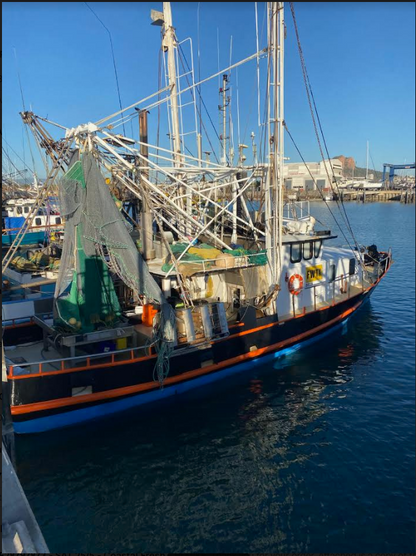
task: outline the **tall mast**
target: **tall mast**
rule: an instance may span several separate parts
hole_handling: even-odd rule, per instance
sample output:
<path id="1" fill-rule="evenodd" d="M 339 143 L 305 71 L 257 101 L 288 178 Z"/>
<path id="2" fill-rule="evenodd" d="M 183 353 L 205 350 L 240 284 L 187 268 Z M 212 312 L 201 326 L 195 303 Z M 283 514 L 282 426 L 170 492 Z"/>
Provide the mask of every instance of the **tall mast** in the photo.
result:
<path id="1" fill-rule="evenodd" d="M 221 161 L 225 166 L 227 163 L 227 106 L 229 102 L 227 95 L 228 87 L 227 89 L 228 81 L 228 75 L 223 73 L 222 80 L 222 86 L 219 90 L 221 100 L 222 104 L 218 106 L 222 117 L 222 134 L 220 138 L 222 142 L 221 146 L 222 148 L 222 156 Z"/>
<path id="2" fill-rule="evenodd" d="M 278 284 L 280 279 L 282 252 L 283 189 L 284 130 L 283 124 L 284 120 L 284 98 L 283 94 L 284 76 L 284 22 L 283 9 L 284 3 L 280 2 L 268 3 L 269 20 L 268 37 L 269 52 L 268 59 L 268 109 L 267 128 L 269 140 L 269 167 L 266 179 L 266 201 L 265 205 L 266 229 L 266 248 L 271 262 L 271 278 L 273 283 Z"/>
<path id="3" fill-rule="evenodd" d="M 180 167 L 182 163 L 180 138 L 179 115 L 177 88 L 177 80 L 175 54 L 175 49 L 177 46 L 174 29 L 172 23 L 171 2 L 163 2 L 163 32 L 164 32 L 162 45 L 165 52 L 167 52 L 168 62 L 168 82 L 170 89 L 171 118 L 172 122 L 172 134 L 174 157 L 174 162 L 175 166 Z"/>
<path id="4" fill-rule="evenodd" d="M 153 245 L 153 219 L 151 211 L 147 201 L 145 197 L 142 198 L 142 213 L 141 217 L 142 231 L 142 246 L 144 258 L 148 260 L 155 258 L 155 253 Z M 142 109 L 139 114 L 140 151 L 143 158 L 141 159 L 140 163 L 144 168 L 141 172 L 144 178 L 149 179 L 148 160 L 149 156 L 148 143 L 148 128 L 147 111 Z"/>
<path id="5" fill-rule="evenodd" d="M 163 2 L 163 13 L 153 10 L 151 12 L 151 16 L 154 25 L 162 26 L 163 32 L 162 47 L 167 56 L 168 79 L 172 132 L 173 163 L 176 168 L 181 168 L 184 164 L 184 158 L 181 149 L 181 140 L 179 118 L 178 93 L 178 85 L 176 63 L 176 49 L 178 46 L 172 21 L 171 2 Z M 179 195 L 179 204 L 182 209 L 186 209 L 187 213 L 191 215 L 192 209 L 192 198 L 190 194 L 186 195 L 186 188 L 182 179 L 181 183 L 176 187 Z M 201 156 L 202 145 L 198 145 L 198 154 Z M 190 233 L 189 223 L 185 232 Z M 179 178 L 185 178 L 184 175 L 178 174 Z"/>
<path id="6" fill-rule="evenodd" d="M 365 175 L 366 180 L 368 180 L 368 176 L 369 158 L 369 142 L 367 141 L 366 159 L 366 177 Z"/>
<path id="7" fill-rule="evenodd" d="M 278 220 L 277 235 L 279 254 L 279 258 L 277 272 L 280 274 L 282 267 L 282 246 L 283 224 L 283 206 L 284 184 L 284 46 L 285 34 L 284 11 L 284 2 L 277 3 L 278 13 L 278 19 L 277 23 L 278 27 L 277 33 L 278 37 L 278 70 L 277 74 L 278 78 L 278 113 L 277 117 L 278 127 L 278 190 L 279 194 L 278 199 Z"/>

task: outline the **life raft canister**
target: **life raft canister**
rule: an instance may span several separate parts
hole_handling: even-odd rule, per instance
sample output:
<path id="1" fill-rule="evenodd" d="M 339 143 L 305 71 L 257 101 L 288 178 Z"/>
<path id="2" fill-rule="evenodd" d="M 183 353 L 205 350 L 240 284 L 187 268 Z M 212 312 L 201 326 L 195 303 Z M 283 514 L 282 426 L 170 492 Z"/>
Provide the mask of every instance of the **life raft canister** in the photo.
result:
<path id="1" fill-rule="evenodd" d="M 290 277 L 288 285 L 289 290 L 292 295 L 299 295 L 303 289 L 303 285 L 304 281 L 302 276 L 298 274 L 295 274 Z"/>

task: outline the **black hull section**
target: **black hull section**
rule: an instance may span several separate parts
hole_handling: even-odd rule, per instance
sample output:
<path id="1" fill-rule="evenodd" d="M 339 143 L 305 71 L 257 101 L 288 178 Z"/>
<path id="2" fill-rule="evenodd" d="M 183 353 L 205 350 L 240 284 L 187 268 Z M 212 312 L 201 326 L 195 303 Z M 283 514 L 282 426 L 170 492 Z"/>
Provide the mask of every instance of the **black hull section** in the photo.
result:
<path id="1" fill-rule="evenodd" d="M 43 334 L 42 330 L 40 327 L 33 325 L 19 325 L 15 326 L 6 327 L 3 331 L 3 341 L 4 345 L 16 345 L 35 341 L 42 340 Z"/>
<path id="2" fill-rule="evenodd" d="M 247 312 L 244 324 L 231 329 L 230 336 L 213 343 L 206 348 L 174 354 L 171 358 L 169 375 L 164 386 L 164 390 L 175 389 L 178 385 L 198 380 L 203 376 L 222 375 L 231 367 L 271 353 L 277 352 L 306 340 L 310 340 L 335 327 L 354 313 L 371 294 L 374 287 L 336 305 L 281 322 L 275 317 L 256 318 L 254 312 Z M 13 421 L 17 424 L 36 419 L 72 412 L 134 397 L 139 398 L 159 389 L 159 385 L 152 380 L 156 357 L 151 357 L 144 360 L 116 365 L 111 367 L 97 367 L 86 370 L 63 372 L 10 380 Z M 82 400 L 82 395 L 72 399 L 72 388 L 92 386 L 94 400 Z M 54 408 L 50 402 L 55 401 Z"/>

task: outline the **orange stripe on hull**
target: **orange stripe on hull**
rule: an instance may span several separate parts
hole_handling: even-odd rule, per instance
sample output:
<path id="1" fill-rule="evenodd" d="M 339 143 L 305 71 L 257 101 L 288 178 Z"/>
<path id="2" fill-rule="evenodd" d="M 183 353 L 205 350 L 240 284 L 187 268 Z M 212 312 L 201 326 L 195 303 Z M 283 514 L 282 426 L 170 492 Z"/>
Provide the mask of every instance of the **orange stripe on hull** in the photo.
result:
<path id="1" fill-rule="evenodd" d="M 290 344 L 296 343 L 328 327 L 345 318 L 355 311 L 361 305 L 361 301 L 335 318 L 318 326 L 311 330 L 300 334 L 291 338 L 263 348 L 228 359 L 222 362 L 210 365 L 206 367 L 186 372 L 178 376 L 167 378 L 164 382 L 164 387 L 172 385 L 205 375 L 242 362 L 251 359 L 279 350 Z M 97 401 L 106 400 L 137 393 L 151 391 L 159 387 L 159 383 L 155 382 L 151 382 L 86 395 L 79 397 L 70 397 L 47 401 L 15 406 L 11 406 L 11 411 L 12 415 L 18 415 L 76 405 Z"/>
<path id="2" fill-rule="evenodd" d="M 122 365 L 144 361 L 152 358 L 156 358 L 156 354 L 154 354 L 124 361 L 113 362 L 94 365 L 85 365 L 81 367 L 77 367 L 62 369 L 55 371 L 44 371 L 32 374 L 14 376 L 11 372 L 7 380 L 22 380 L 44 376 L 49 376 L 88 370 L 99 367 L 100 368 L 115 367 Z M 256 332 L 296 319 L 302 318 L 313 313 L 303 313 L 283 320 L 279 320 L 275 322 L 242 332 L 238 332 L 229 336 L 210 342 L 211 345 Z M 361 293 L 356 295 L 358 296 L 374 288 L 390 268 L 390 264 L 383 275 L 377 279 L 375 283 L 371 285 Z M 228 327 L 230 328 L 244 326 L 244 323 L 236 323 Z M 314 312 L 322 311 L 330 308 L 332 306 L 327 306 L 318 309 Z"/>

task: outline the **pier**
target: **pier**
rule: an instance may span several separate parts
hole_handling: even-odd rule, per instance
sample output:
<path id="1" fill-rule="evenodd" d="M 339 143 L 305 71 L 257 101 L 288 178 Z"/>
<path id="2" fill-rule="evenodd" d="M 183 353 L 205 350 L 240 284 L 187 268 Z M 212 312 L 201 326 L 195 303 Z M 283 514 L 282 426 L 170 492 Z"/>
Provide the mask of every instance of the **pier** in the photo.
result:
<path id="1" fill-rule="evenodd" d="M 404 203 L 415 203 L 415 194 L 414 190 L 392 190 L 370 191 L 352 191 L 344 190 L 346 191 L 341 191 L 340 198 L 343 201 L 373 202 L 383 202 L 398 201 Z"/>
<path id="2" fill-rule="evenodd" d="M 4 443 L 2 443 L 2 553 L 49 553 L 49 550 L 25 495 L 6 450 Z"/>
<path id="3" fill-rule="evenodd" d="M 406 204 L 415 203 L 415 190 L 413 189 L 396 190 L 392 189 L 370 191 L 341 189 L 338 198 L 344 202 L 354 201 L 355 202 L 400 202 Z M 297 200 L 323 201 L 322 195 L 317 191 L 312 191 L 306 192 L 303 191 L 295 193 Z M 289 199 L 286 192 L 285 200 Z M 336 200 L 335 195 L 333 200 Z"/>
<path id="4" fill-rule="evenodd" d="M 3 421 L 2 436 L 2 552 L 15 554 L 42 553 L 50 553 L 18 478 L 12 462 L 14 459 L 14 435 L 7 392 L 8 385 L 3 348 L 2 359 L 2 386 L 3 400 L 2 417 Z"/>

